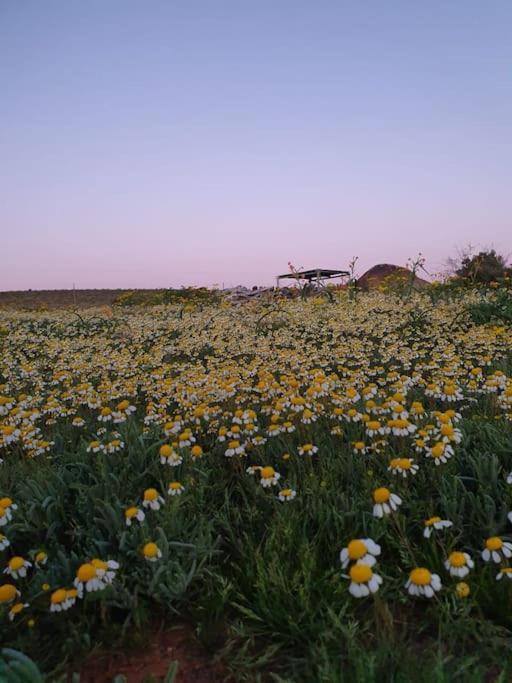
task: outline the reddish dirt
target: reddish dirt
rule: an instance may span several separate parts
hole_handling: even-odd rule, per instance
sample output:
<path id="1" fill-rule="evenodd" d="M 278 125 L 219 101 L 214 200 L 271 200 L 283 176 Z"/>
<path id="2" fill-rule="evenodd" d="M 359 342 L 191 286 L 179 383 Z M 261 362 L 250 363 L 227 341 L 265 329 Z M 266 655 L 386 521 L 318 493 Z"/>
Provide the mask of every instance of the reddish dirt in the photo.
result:
<path id="1" fill-rule="evenodd" d="M 228 678 L 220 665 L 213 663 L 211 658 L 194 638 L 190 630 L 185 627 L 175 629 L 155 633 L 147 647 L 130 652 L 124 651 L 100 652 L 85 660 L 82 665 L 73 667 L 71 671 L 78 671 L 80 675 L 80 683 L 111 683 L 115 676 L 121 674 L 125 677 L 127 683 L 141 683 L 147 679 L 155 683 L 163 681 L 172 662 L 178 662 L 178 668 L 174 683 L 221 683 Z M 71 672 L 68 679 L 71 680 Z"/>

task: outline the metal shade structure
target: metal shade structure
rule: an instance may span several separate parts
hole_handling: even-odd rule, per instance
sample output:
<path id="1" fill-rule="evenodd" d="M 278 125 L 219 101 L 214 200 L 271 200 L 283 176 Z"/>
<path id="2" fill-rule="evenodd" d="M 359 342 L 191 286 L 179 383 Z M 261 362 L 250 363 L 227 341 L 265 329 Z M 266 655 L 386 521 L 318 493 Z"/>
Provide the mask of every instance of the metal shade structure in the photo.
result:
<path id="1" fill-rule="evenodd" d="M 305 280 L 310 284 L 314 281 L 319 286 L 323 286 L 324 281 L 327 281 L 336 278 L 342 278 L 350 275 L 349 271 L 333 269 L 317 268 L 315 269 L 311 269 L 286 273 L 281 275 L 276 276 L 276 286 L 280 287 L 280 280 L 284 279 Z"/>

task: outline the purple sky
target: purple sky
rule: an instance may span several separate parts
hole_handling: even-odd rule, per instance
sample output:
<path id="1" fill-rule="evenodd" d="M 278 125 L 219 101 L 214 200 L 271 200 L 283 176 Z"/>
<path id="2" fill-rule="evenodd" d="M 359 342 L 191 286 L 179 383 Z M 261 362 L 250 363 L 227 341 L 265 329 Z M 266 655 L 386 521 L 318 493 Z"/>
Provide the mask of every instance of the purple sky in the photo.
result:
<path id="1" fill-rule="evenodd" d="M 4 0 L 0 4 L 0 289 L 95 287 L 139 287 L 226 284 L 272 284 L 275 273 L 287 271 L 287 261 L 303 267 L 345 267 L 353 255 L 360 255 L 360 272 L 378 262 L 402 263 L 422 251 L 432 272 L 467 242 L 512 253 L 512 2 L 508 0 L 361 1 L 239 0 L 82 0 Z"/>

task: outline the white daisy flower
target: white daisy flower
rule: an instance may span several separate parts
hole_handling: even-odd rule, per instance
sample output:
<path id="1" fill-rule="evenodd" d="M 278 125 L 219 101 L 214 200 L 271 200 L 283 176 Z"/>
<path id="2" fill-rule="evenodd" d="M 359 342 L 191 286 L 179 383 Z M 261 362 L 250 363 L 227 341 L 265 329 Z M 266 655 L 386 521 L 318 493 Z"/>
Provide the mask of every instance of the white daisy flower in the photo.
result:
<path id="1" fill-rule="evenodd" d="M 278 472 L 275 471 L 273 467 L 269 466 L 265 466 L 260 469 L 260 476 L 261 474 L 260 484 L 265 488 L 276 485 L 281 476 Z"/>
<path id="2" fill-rule="evenodd" d="M 432 573 L 426 568 L 415 568 L 410 572 L 408 581 L 406 582 L 405 586 L 410 594 L 414 596 L 423 596 L 428 598 L 432 598 L 436 592 L 440 590 L 442 586 L 440 577 L 436 574 Z"/>
<path id="3" fill-rule="evenodd" d="M 292 489 L 288 488 L 287 489 L 283 489 L 279 492 L 278 497 L 278 499 L 282 502 L 289 502 L 295 498 L 296 496 L 296 491 Z"/>
<path id="4" fill-rule="evenodd" d="M 173 496 L 181 495 L 184 492 L 185 488 L 180 482 L 175 481 L 168 484 L 168 495 Z"/>
<path id="5" fill-rule="evenodd" d="M 499 537 L 491 537 L 486 540 L 484 549 L 481 554 L 484 561 L 492 561 L 499 564 L 504 558 L 508 559 L 512 557 L 512 543 L 504 541 Z"/>
<path id="6" fill-rule="evenodd" d="M 351 567 L 349 573 L 350 582 L 349 591 L 354 597 L 358 598 L 365 597 L 378 590 L 383 581 L 382 577 L 373 571 L 372 567 L 370 565 L 358 562 Z"/>
<path id="7" fill-rule="evenodd" d="M 144 491 L 143 501 L 142 503 L 143 507 L 152 509 L 153 510 L 159 510 L 164 503 L 164 499 L 158 494 L 157 490 L 153 488 L 149 488 Z"/>
<path id="8" fill-rule="evenodd" d="M 376 558 L 381 552 L 381 547 L 370 538 L 365 538 L 363 539 L 355 539 L 350 541 L 347 546 L 342 549 L 340 553 L 340 560 L 343 568 L 346 568 L 351 561 L 356 561 L 371 566 L 375 565 Z"/>
<path id="9" fill-rule="evenodd" d="M 20 556 L 13 556 L 9 561 L 7 566 L 3 572 L 11 576 L 15 579 L 21 578 L 25 578 L 27 575 L 27 571 L 32 565 L 32 563 Z"/>
<path id="10" fill-rule="evenodd" d="M 441 530 L 453 526 L 452 522 L 448 520 L 444 520 L 437 516 L 434 516 L 424 521 L 424 530 L 423 534 L 425 538 L 430 538 L 434 530 Z"/>
<path id="11" fill-rule="evenodd" d="M 469 554 L 464 552 L 454 551 L 449 556 L 445 562 L 445 567 L 449 572 L 451 576 L 463 578 L 469 574 L 470 570 L 474 567 L 474 563 Z"/>
<path id="12" fill-rule="evenodd" d="M 145 516 L 144 511 L 139 508 L 135 506 L 131 506 L 125 510 L 125 519 L 127 527 L 131 526 L 133 521 L 136 520 L 140 523 L 144 522 Z"/>
<path id="13" fill-rule="evenodd" d="M 397 509 L 402 503 L 402 499 L 396 494 L 392 493 L 385 487 L 377 488 L 373 493 L 374 504 L 373 511 L 373 515 L 378 518 L 381 518 L 397 510 Z"/>

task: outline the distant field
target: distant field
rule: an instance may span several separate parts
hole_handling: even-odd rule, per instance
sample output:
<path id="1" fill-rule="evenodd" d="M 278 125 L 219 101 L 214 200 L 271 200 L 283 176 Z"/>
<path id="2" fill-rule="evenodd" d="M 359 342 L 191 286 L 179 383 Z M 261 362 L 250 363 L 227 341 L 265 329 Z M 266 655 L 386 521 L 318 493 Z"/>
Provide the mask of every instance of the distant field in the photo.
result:
<path id="1" fill-rule="evenodd" d="M 6 307 L 34 309 L 46 307 L 52 309 L 78 306 L 82 308 L 106 305 L 111 305 L 121 294 L 135 290 L 122 289 L 82 289 L 78 290 L 41 290 L 7 291 L 0 292 L 0 307 Z M 136 290 L 142 293 L 158 292 L 158 290 Z"/>

